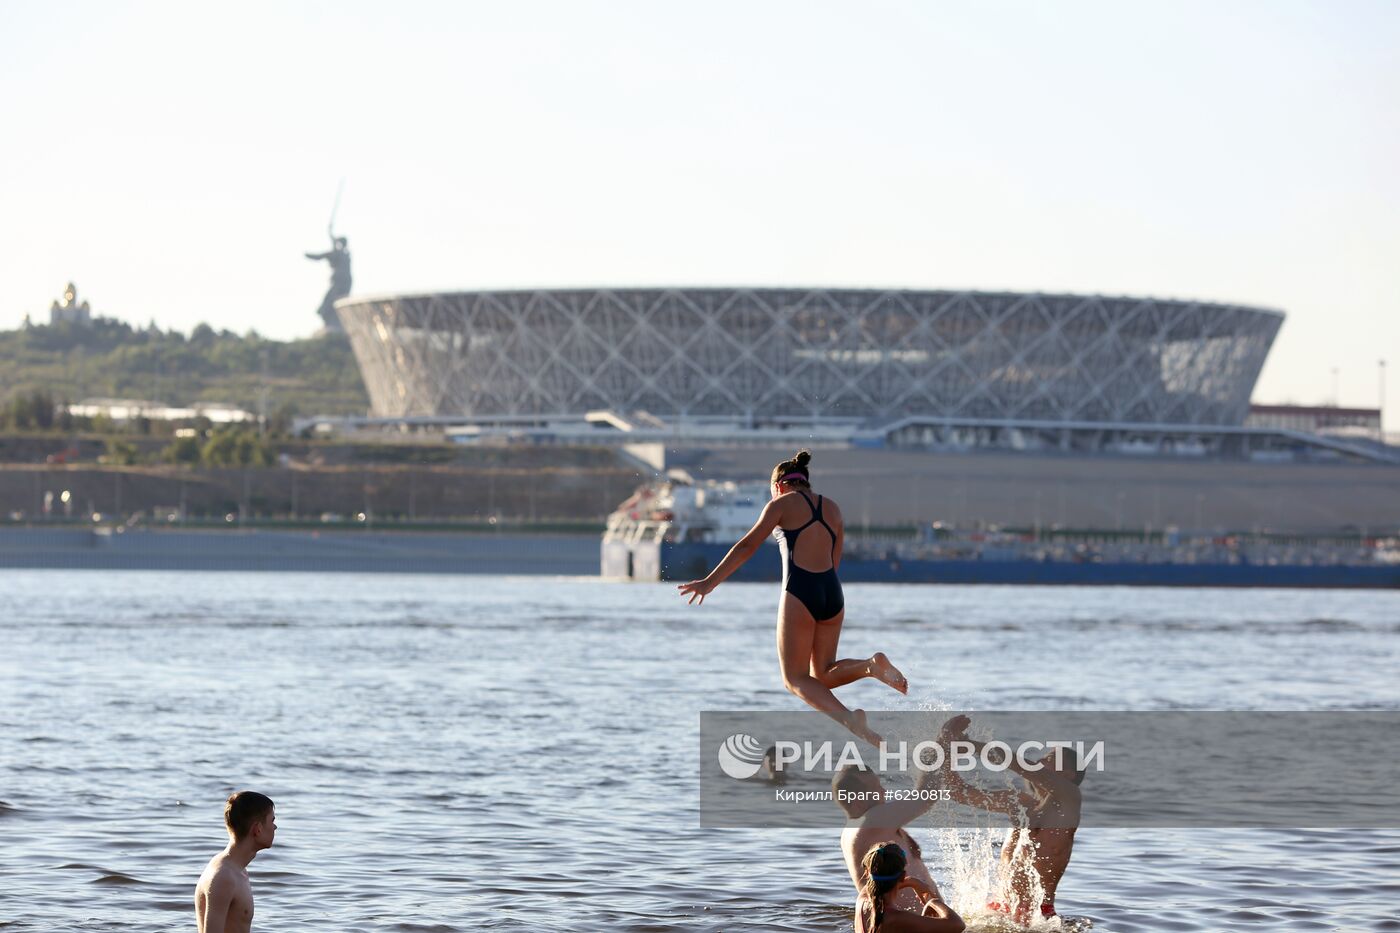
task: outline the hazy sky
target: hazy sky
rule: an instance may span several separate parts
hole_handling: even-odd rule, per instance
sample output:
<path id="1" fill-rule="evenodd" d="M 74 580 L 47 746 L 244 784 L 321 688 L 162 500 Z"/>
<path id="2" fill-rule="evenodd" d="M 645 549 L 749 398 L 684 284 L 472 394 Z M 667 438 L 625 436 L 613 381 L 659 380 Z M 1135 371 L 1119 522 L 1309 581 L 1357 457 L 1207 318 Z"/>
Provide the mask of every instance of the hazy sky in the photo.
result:
<path id="1" fill-rule="evenodd" d="M 285 338 L 313 332 L 329 269 L 300 255 L 326 246 L 326 225 L 339 179 L 346 180 L 337 228 L 351 239 L 356 293 L 566 285 L 822 285 L 1047 290 L 1197 298 L 1281 308 L 1289 314 L 1256 393 L 1256 401 L 1328 401 L 1338 367 L 1341 404 L 1375 405 L 1378 358 L 1390 359 L 1389 405 L 1400 402 L 1400 3 L 1354 2 L 716 3 L 644 2 L 0 3 L 0 328 L 39 318 L 71 278 L 98 313 L 189 330 L 198 321 Z"/>

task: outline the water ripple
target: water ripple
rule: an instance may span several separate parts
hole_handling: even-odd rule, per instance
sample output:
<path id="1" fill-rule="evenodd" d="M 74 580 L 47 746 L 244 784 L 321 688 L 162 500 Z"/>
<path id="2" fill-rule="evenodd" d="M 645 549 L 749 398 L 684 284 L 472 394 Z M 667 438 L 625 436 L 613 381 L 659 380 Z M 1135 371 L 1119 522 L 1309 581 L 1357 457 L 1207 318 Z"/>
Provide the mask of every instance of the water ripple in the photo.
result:
<path id="1" fill-rule="evenodd" d="M 700 830 L 695 795 L 696 711 L 707 708 L 795 709 L 778 679 L 773 645 L 774 587 L 726 585 L 698 608 L 679 603 L 671 586 L 608 586 L 581 580 L 11 571 L 0 591 L 0 722 L 1 930 L 182 931 L 190 928 L 193 883 L 224 840 L 221 807 L 231 790 L 254 785 L 278 801 L 278 842 L 250 865 L 261 929 L 424 931 L 557 929 L 591 931 L 850 930 L 852 893 L 833 837 L 819 833 Z M 912 677 L 909 699 L 864 682 L 841 691 L 866 708 L 1183 709 L 1400 709 L 1392 674 L 1400 665 L 1400 599 L 1397 594 L 850 586 L 842 654 L 887 651 Z M 1248 924 L 1274 930 L 1399 929 L 1398 833 L 1366 830 L 1137 832 L 1085 829 L 1058 898 L 1063 911 L 1097 931 L 1218 931 Z M 997 851 L 991 836 L 951 840 L 920 830 L 935 875 L 978 931 L 1009 929 L 978 898 Z"/>

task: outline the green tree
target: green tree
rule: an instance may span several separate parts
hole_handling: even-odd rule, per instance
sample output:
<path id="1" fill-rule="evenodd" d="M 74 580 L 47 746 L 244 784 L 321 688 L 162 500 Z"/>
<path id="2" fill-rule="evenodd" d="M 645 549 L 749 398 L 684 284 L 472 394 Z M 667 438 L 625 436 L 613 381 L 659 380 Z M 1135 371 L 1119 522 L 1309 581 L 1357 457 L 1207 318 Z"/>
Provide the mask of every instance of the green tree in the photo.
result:
<path id="1" fill-rule="evenodd" d="M 237 439 L 232 431 L 222 429 L 213 433 L 203 447 L 201 454 L 202 462 L 207 465 L 216 467 L 237 465 L 236 456 Z"/>
<path id="2" fill-rule="evenodd" d="M 18 429 L 48 429 L 54 427 L 56 415 L 54 401 L 51 394 L 43 390 L 35 390 L 14 396 L 6 407 L 4 420 L 8 426 Z"/>
<path id="3" fill-rule="evenodd" d="M 235 448 L 237 461 L 240 465 L 251 466 L 266 466 L 270 464 L 271 460 L 266 446 L 258 436 L 249 432 L 239 432 Z"/>
<path id="4" fill-rule="evenodd" d="M 275 437 L 285 437 L 290 435 L 293 420 L 297 417 L 298 413 L 297 407 L 292 403 L 284 402 L 275 409 L 269 417 L 267 426 L 269 434 Z"/>
<path id="5" fill-rule="evenodd" d="M 175 438 L 173 442 L 163 449 L 160 456 L 163 461 L 174 464 L 191 466 L 198 465 L 201 460 L 201 448 L 198 438 L 192 435 Z"/>
<path id="6" fill-rule="evenodd" d="M 226 427 L 215 431 L 202 449 L 202 461 L 209 466 L 269 466 L 275 459 L 272 448 L 254 432 L 240 427 Z"/>
<path id="7" fill-rule="evenodd" d="M 142 460 L 139 449 L 130 442 L 113 438 L 108 438 L 107 445 L 106 462 L 124 466 L 138 465 Z"/>
<path id="8" fill-rule="evenodd" d="M 33 395 L 34 414 L 37 427 L 47 430 L 55 426 L 56 416 L 56 405 L 53 397 L 48 391 L 36 390 Z"/>

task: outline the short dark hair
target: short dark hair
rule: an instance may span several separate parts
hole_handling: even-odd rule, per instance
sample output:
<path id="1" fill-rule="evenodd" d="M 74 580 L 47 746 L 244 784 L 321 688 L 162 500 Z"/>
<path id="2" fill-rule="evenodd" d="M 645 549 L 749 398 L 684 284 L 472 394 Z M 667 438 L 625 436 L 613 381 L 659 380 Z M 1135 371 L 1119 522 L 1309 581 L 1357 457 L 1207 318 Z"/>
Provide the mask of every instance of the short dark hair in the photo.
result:
<path id="1" fill-rule="evenodd" d="M 240 791 L 229 796 L 224 811 L 225 824 L 236 840 L 246 837 L 254 824 L 261 821 L 274 810 L 274 802 L 268 797 L 255 791 Z"/>

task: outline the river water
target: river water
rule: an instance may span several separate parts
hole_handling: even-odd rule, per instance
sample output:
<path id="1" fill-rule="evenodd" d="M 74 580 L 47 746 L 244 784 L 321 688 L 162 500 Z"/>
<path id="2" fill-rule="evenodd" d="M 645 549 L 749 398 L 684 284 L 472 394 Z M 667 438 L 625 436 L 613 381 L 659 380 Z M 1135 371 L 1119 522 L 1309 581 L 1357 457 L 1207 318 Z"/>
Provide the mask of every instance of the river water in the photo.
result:
<path id="1" fill-rule="evenodd" d="M 696 740 L 700 709 L 797 709 L 780 685 L 773 643 L 776 586 L 731 584 L 690 608 L 666 585 L 626 585 L 583 579 L 65 571 L 6 571 L 0 600 L 0 930 L 168 931 L 193 929 L 192 888 L 205 862 L 224 844 L 221 804 L 231 789 L 254 787 L 277 801 L 278 840 L 249 867 L 258 903 L 255 930 L 849 930 L 852 895 L 833 831 L 701 830 L 698 822 Z M 850 586 L 842 656 L 885 650 L 911 678 L 908 699 L 868 680 L 839 691 L 852 707 L 880 708 L 1053 709 L 1400 709 L 1400 593 L 894 586 Z M 1061 912 L 1101 931 L 1336 930 L 1400 930 L 1400 832 L 1372 830 L 1084 830 L 1057 899 Z M 934 875 L 957 904 L 970 880 L 932 830 L 922 830 Z M 970 840 L 974 861 L 991 864 L 991 842 Z M 993 917 L 971 916 L 972 929 L 1003 929 Z"/>

